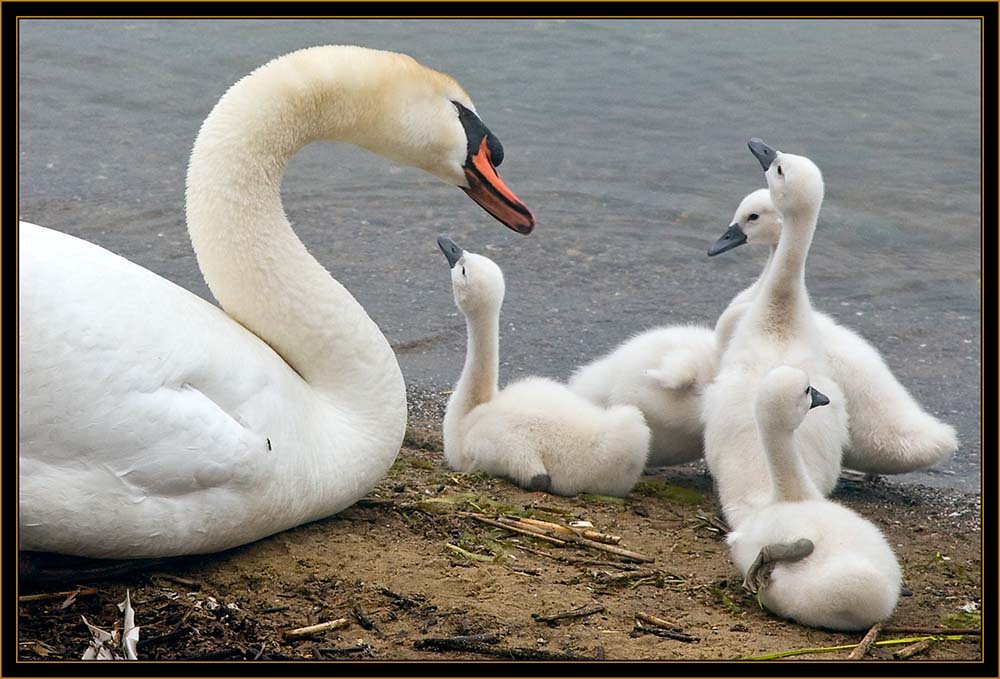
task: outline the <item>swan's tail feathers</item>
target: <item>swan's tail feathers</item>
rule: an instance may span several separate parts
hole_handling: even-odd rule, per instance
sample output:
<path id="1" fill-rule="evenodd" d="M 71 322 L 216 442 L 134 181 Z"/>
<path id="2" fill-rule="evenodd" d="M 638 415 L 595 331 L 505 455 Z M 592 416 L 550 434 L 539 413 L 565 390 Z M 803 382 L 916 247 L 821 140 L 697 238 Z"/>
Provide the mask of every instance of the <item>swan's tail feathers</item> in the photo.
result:
<path id="1" fill-rule="evenodd" d="M 844 466 L 871 474 L 899 474 L 927 468 L 947 460 L 959 447 L 959 440 L 955 428 L 922 411 L 918 417 L 912 417 L 898 427 L 893 427 L 881 432 L 876 431 L 862 432 L 851 430 L 849 447 L 844 456 Z"/>
<path id="2" fill-rule="evenodd" d="M 678 350 L 671 352 L 662 359 L 658 367 L 646 371 L 646 376 L 658 383 L 664 389 L 673 390 L 688 389 L 705 385 L 700 384 L 705 373 L 704 357 L 693 351 Z"/>

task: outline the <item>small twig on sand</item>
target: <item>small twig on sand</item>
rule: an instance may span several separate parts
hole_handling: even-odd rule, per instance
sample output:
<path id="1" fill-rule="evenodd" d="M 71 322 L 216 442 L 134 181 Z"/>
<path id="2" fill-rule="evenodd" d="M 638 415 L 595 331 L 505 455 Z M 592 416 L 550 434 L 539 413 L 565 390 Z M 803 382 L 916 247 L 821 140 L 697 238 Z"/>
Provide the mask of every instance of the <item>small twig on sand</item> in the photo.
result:
<path id="1" fill-rule="evenodd" d="M 381 592 L 398 603 L 402 608 L 411 608 L 418 605 L 418 601 L 397 593 L 387 588 L 382 588 Z"/>
<path id="2" fill-rule="evenodd" d="M 941 635 L 981 635 L 981 629 L 975 628 L 935 628 L 913 627 L 884 627 L 881 632 L 883 634 L 918 634 Z"/>
<path id="3" fill-rule="evenodd" d="M 621 537 L 612 535 L 604 534 L 596 531 L 577 528 L 526 517 L 505 517 L 511 518 L 520 523 L 532 525 L 560 534 L 582 537 L 604 543 L 611 544 L 617 544 L 621 541 Z"/>
<path id="4" fill-rule="evenodd" d="M 519 549 L 534 554 L 542 556 L 561 562 L 569 564 L 588 565 L 610 567 L 634 572 L 637 568 L 634 564 L 625 562 L 615 562 L 581 558 L 565 555 L 560 555 L 545 551 L 532 548 L 522 545 L 513 545 Z"/>
<path id="5" fill-rule="evenodd" d="M 91 588 L 80 588 L 73 591 L 66 591 L 50 593 L 23 595 L 18 597 L 18 602 L 23 603 L 43 601 L 73 596 L 77 597 L 97 594 L 99 590 Z"/>
<path id="6" fill-rule="evenodd" d="M 667 629 L 681 629 L 676 625 L 668 621 L 646 613 L 640 611 L 635 614 L 636 618 L 651 625 Z"/>
<path id="7" fill-rule="evenodd" d="M 290 609 L 290 605 L 281 605 L 277 606 L 273 606 L 262 610 L 261 609 L 260 614 L 266 614 L 285 611 Z"/>
<path id="8" fill-rule="evenodd" d="M 348 618 L 341 618 L 334 620 L 286 631 L 283 636 L 287 640 L 291 640 L 309 636 L 335 629 L 343 628 L 350 624 Z"/>
<path id="9" fill-rule="evenodd" d="M 567 611 L 549 615 L 541 615 L 533 612 L 531 616 L 536 622 L 553 624 L 557 624 L 560 620 L 584 617 L 605 611 L 605 606 L 598 604 L 586 605 Z"/>
<path id="10" fill-rule="evenodd" d="M 905 647 L 893 653 L 894 659 L 900 660 L 907 659 L 923 652 L 930 648 L 938 639 L 932 637 Z"/>
<path id="11" fill-rule="evenodd" d="M 740 658 L 744 660 L 770 660 L 798 655 L 826 653 L 853 649 L 860 644 L 851 644 L 829 647 L 796 649 L 763 655 Z M 915 637 L 877 641 L 872 644 L 877 647 L 905 644 L 911 644 L 928 640 L 945 641 L 962 640 L 962 635 L 937 635 L 926 637 Z"/>
<path id="12" fill-rule="evenodd" d="M 636 620 L 647 623 L 649 626 L 642 625 L 639 621 L 635 624 L 634 629 L 640 632 L 653 634 L 661 637 L 668 638 L 688 643 L 700 642 L 700 638 L 696 637 L 685 632 L 679 627 L 668 621 L 640 611 L 635 614 Z"/>
<path id="13" fill-rule="evenodd" d="M 149 574 L 151 579 L 161 579 L 176 583 L 189 588 L 199 590 L 202 588 L 202 583 L 198 581 L 164 572 L 157 572 Z"/>
<path id="14" fill-rule="evenodd" d="M 548 651 L 531 648 L 507 648 L 494 645 L 498 640 L 496 634 L 486 634 L 445 638 L 433 638 L 421 639 L 414 642 L 414 647 L 420 650 L 443 652 L 451 651 L 472 653 L 514 660 L 582 660 L 587 659 L 574 654 Z"/>
<path id="15" fill-rule="evenodd" d="M 355 604 L 352 609 L 352 614 L 361 627 L 367 630 L 373 630 L 378 631 L 374 622 L 368 618 L 366 613 L 360 604 Z"/>
<path id="16" fill-rule="evenodd" d="M 850 653 L 847 658 L 849 660 L 855 660 L 863 658 L 867 653 L 877 638 L 881 630 L 881 623 L 875 623 L 870 629 L 858 645 Z"/>
<path id="17" fill-rule="evenodd" d="M 539 539 L 561 546 L 567 544 L 566 540 L 559 539 L 542 533 L 537 530 L 530 530 L 526 528 L 519 528 L 506 523 L 491 519 L 482 515 L 470 512 L 457 512 L 461 516 L 466 516 L 480 522 Z"/>
<path id="18" fill-rule="evenodd" d="M 244 651 L 236 648 L 228 648 L 202 654 L 180 658 L 182 660 L 220 660 L 231 659 L 237 657 L 243 658 L 245 655 Z"/>
<path id="19" fill-rule="evenodd" d="M 359 653 L 366 656 L 373 656 L 373 648 L 368 644 L 362 643 L 357 645 L 343 648 L 321 648 L 317 649 L 320 653 L 330 655 L 342 655 L 355 653 Z"/>
<path id="20" fill-rule="evenodd" d="M 194 630 L 189 626 L 183 626 L 163 635 L 141 639 L 137 642 L 136 646 L 137 650 L 142 650 L 156 644 L 188 634 Z"/>
<path id="21" fill-rule="evenodd" d="M 715 515 L 709 515 L 702 511 L 698 511 L 695 518 L 702 523 L 704 527 L 716 533 L 720 536 L 724 536 L 728 534 L 729 528 L 727 524 L 719 517 Z"/>
<path id="22" fill-rule="evenodd" d="M 470 644 L 495 644 L 499 642 L 499 636 L 494 633 L 482 633 L 484 634 L 464 635 L 442 638 L 429 638 L 418 640 L 414 644 L 416 648 L 424 650 L 438 650 L 442 651 L 453 650 L 462 650 Z"/>
<path id="23" fill-rule="evenodd" d="M 540 538 L 559 545 L 569 543 L 615 554 L 635 561 L 650 563 L 656 559 L 636 552 L 575 535 L 569 535 L 561 533 L 556 537 L 549 530 L 506 517 L 502 516 L 495 520 L 473 512 L 459 512 L 460 515 L 472 517 L 477 520 L 517 532 Z"/>

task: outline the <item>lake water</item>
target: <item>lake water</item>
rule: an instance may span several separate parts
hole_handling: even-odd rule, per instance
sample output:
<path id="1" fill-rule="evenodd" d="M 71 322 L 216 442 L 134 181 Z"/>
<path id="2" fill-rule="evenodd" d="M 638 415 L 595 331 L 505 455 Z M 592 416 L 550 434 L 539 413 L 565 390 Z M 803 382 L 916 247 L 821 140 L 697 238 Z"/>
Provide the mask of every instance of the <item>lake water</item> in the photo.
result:
<path id="1" fill-rule="evenodd" d="M 446 264 L 434 244 L 438 233 L 449 233 L 465 248 L 490 255 L 504 269 L 508 288 L 502 319 L 502 381 L 533 373 L 559 378 L 634 333 L 663 323 L 713 323 L 730 298 L 759 272 L 764 256 L 745 247 L 710 260 L 704 250 L 724 231 L 740 198 L 765 183 L 745 141 L 756 135 L 779 149 L 812 157 L 824 172 L 826 196 L 806 276 L 813 304 L 868 337 L 923 406 L 958 427 L 963 446 L 952 459 L 929 471 L 896 478 L 978 492 L 981 481 L 981 30 L 976 20 L 122 20 L 28 20 L 20 22 L 20 217 L 97 242 L 209 299 L 184 228 L 183 193 L 187 157 L 201 121 L 230 84 L 274 56 L 315 44 L 348 43 L 400 51 L 457 78 L 472 96 L 484 121 L 505 144 L 502 178 L 537 214 L 537 229 L 526 239 L 505 229 L 453 187 L 350 147 L 316 143 L 294 157 L 282 190 L 289 217 L 313 253 L 355 294 L 397 348 L 408 384 L 431 391 L 447 390 L 457 377 L 464 353 L 464 325 L 453 304 Z"/>

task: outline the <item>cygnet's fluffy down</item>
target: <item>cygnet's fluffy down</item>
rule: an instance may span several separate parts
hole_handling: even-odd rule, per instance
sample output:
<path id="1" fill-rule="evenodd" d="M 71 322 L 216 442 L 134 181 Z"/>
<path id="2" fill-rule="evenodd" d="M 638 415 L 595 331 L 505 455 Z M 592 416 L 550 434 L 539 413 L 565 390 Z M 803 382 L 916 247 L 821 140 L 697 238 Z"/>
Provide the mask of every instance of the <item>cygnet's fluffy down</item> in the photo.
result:
<path id="1" fill-rule="evenodd" d="M 776 564 L 769 577 L 769 582 L 759 593 L 761 604 L 778 615 L 808 626 L 838 630 L 863 630 L 891 616 L 897 603 L 902 581 L 901 570 L 889 545 L 877 527 L 846 507 L 826 500 L 814 500 L 802 502 L 775 504 L 758 511 L 741 524 L 738 530 L 727 536 L 733 562 L 744 575 L 765 545 L 788 544 L 806 538 L 814 545 L 812 553 L 799 561 Z"/>
<path id="2" fill-rule="evenodd" d="M 702 390 L 714 377 L 717 365 L 714 331 L 705 327 L 689 325 L 656 328 L 632 337 L 609 353 L 576 370 L 568 384 L 573 391 L 599 406 L 632 405 L 641 410 L 652 433 L 648 465 L 676 465 L 702 457 L 702 425 L 700 418 Z"/>
<path id="3" fill-rule="evenodd" d="M 651 434 L 640 411 L 632 406 L 598 407 L 568 390 L 566 386 L 545 378 L 531 377 L 509 384 L 489 402 L 476 406 L 461 422 L 463 433 L 460 457 L 446 449 L 446 456 L 450 464 L 459 457 L 466 466 L 463 471 L 482 470 L 489 474 L 506 478 L 523 487 L 544 490 L 561 495 L 584 493 L 625 496 L 643 473 Z M 547 475 L 551 481 L 548 488 L 538 479 Z"/>
<path id="4" fill-rule="evenodd" d="M 771 484 L 763 465 L 766 454 L 747 403 L 753 403 L 764 376 L 773 368 L 788 364 L 810 373 L 817 387 L 830 395 L 834 405 L 811 417 L 796 433 L 796 444 L 805 462 L 806 472 L 823 497 L 832 491 L 840 474 L 842 451 L 848 440 L 848 418 L 842 391 L 831 377 L 804 281 L 804 268 L 824 194 L 824 185 L 820 169 L 808 158 L 777 151 L 755 138 L 749 145 L 765 172 L 772 198 L 785 220 L 781 239 L 770 264 L 722 356 L 716 378 L 705 390 L 702 413 L 705 426 L 705 459 L 711 473 L 725 518 L 733 528 L 765 501 Z"/>
<path id="5" fill-rule="evenodd" d="M 437 241 L 449 262 L 456 305 L 467 318 L 468 348 L 462 374 L 449 401 L 444 421 L 444 452 L 450 467 L 467 472 L 477 470 L 507 478 L 521 487 L 569 496 L 583 492 L 619 496 L 627 494 L 641 476 L 648 455 L 650 432 L 640 411 L 632 406 L 613 406 L 606 408 L 593 404 L 561 384 L 548 379 L 533 377 L 514 382 L 498 392 L 499 316 L 505 289 L 502 272 L 491 259 L 463 250 L 444 235 Z"/>
<path id="6" fill-rule="evenodd" d="M 809 385 L 809 378 L 802 370 L 779 366 L 763 379 L 755 405 L 755 417 L 767 454 L 767 464 L 771 478 L 770 501 L 750 513 L 727 538 L 735 566 L 746 576 L 745 587 L 758 593 L 761 604 L 778 615 L 811 626 L 839 630 L 862 630 L 892 615 L 900 592 L 902 577 L 898 562 L 883 535 L 874 525 L 846 507 L 824 499 L 806 473 L 793 434 L 813 407 L 829 403 L 829 399 Z"/>
<path id="7" fill-rule="evenodd" d="M 958 448 L 955 429 L 924 410 L 896 378 L 875 347 L 854 331 L 838 323 L 831 317 L 814 309 L 813 317 L 824 348 L 831 377 L 844 392 L 849 419 L 849 444 L 842 457 L 844 466 L 868 473 L 883 474 L 898 474 L 928 467 L 944 460 Z M 718 353 L 725 351 L 738 323 L 748 308 L 768 270 L 782 231 L 782 217 L 772 201 L 769 189 L 763 188 L 748 194 L 738 206 L 730 226 L 709 251 L 710 255 L 720 254 L 744 244 L 770 246 L 768 262 L 758 280 L 735 297 L 717 321 L 715 328 Z"/>

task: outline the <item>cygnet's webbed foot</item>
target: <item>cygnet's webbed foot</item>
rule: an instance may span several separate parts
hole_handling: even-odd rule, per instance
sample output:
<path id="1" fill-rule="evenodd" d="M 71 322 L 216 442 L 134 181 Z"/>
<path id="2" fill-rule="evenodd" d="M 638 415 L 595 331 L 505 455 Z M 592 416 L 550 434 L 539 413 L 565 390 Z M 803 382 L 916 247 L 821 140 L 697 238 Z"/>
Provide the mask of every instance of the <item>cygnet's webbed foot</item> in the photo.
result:
<path id="1" fill-rule="evenodd" d="M 529 483 L 528 490 L 536 492 L 549 492 L 551 487 L 551 477 L 547 474 L 538 474 L 533 477 Z"/>
<path id="2" fill-rule="evenodd" d="M 763 547 L 755 560 L 747 571 L 743 584 L 743 588 L 754 595 L 767 584 L 771 573 L 776 564 L 781 561 L 797 561 L 811 554 L 814 548 L 814 543 L 806 538 L 802 538 L 790 543 L 776 543 Z"/>

